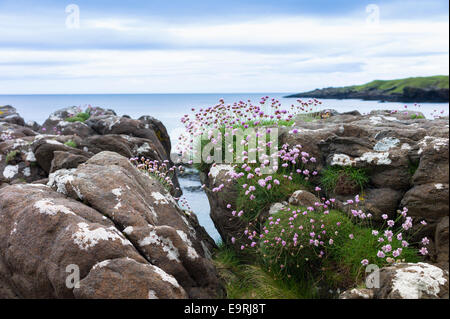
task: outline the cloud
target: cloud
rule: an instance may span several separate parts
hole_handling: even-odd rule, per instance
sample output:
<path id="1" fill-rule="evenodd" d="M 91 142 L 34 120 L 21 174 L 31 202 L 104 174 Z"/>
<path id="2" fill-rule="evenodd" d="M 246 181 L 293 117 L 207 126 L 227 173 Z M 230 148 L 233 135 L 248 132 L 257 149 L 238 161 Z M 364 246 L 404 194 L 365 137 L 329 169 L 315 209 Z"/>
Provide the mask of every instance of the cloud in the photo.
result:
<path id="1" fill-rule="evenodd" d="M 367 25 L 364 6 L 351 10 L 345 15 L 332 15 L 329 7 L 325 17 L 314 14 L 276 14 L 254 15 L 225 20 L 218 11 L 215 18 L 174 21 L 163 16 L 95 13 L 81 11 L 81 29 L 69 29 L 65 28 L 65 15 L 51 11 L 33 15 L 17 13 L 0 15 L 0 93 L 111 93 L 180 92 L 293 92 L 321 87 L 362 83 L 378 78 L 396 78 L 410 76 L 442 74 L 448 72 L 448 14 L 423 15 L 413 19 L 395 18 L 395 13 L 404 9 L 399 2 L 387 4 L 381 4 L 381 20 L 377 26 Z"/>

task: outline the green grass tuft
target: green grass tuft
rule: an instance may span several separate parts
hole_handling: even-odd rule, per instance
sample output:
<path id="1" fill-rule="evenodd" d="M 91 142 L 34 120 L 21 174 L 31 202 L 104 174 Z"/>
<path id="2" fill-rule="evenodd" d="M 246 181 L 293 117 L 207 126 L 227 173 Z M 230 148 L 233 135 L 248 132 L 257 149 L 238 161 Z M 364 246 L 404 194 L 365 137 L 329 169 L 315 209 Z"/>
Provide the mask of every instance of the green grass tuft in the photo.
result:
<path id="1" fill-rule="evenodd" d="M 326 190 L 333 193 L 339 180 L 343 177 L 350 182 L 356 183 L 362 191 L 369 182 L 369 178 L 367 170 L 362 168 L 357 168 L 350 166 L 331 166 L 326 168 L 321 171 L 321 184 Z"/>
<path id="2" fill-rule="evenodd" d="M 235 250 L 219 243 L 219 249 L 215 252 L 213 260 L 221 278 L 225 282 L 226 298 L 231 299 L 308 299 L 316 297 L 315 290 L 311 282 L 306 281 L 300 282 L 293 280 L 288 280 L 278 277 L 269 271 L 255 259 L 251 260 L 248 258 L 238 255 Z"/>
<path id="3" fill-rule="evenodd" d="M 65 121 L 70 122 L 85 122 L 88 118 L 89 120 L 90 114 L 87 112 L 81 112 L 71 117 L 66 118 Z"/>
<path id="4" fill-rule="evenodd" d="M 6 155 L 5 164 L 7 164 L 12 161 L 13 161 L 15 157 L 16 157 L 19 152 L 16 150 L 10 152 Z"/>
<path id="5" fill-rule="evenodd" d="M 77 144 L 72 140 L 70 140 L 66 142 L 65 141 L 64 145 L 74 148 L 77 148 Z"/>

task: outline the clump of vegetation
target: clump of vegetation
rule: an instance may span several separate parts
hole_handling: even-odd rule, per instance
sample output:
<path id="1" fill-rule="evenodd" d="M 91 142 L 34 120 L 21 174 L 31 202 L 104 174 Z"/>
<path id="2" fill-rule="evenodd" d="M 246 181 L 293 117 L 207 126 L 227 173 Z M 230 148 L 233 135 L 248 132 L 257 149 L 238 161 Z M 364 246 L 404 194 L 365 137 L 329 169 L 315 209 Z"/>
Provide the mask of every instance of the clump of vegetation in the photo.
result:
<path id="1" fill-rule="evenodd" d="M 90 117 L 90 113 L 87 111 L 85 112 L 80 112 L 72 116 L 65 119 L 65 121 L 70 122 L 85 122 Z"/>
<path id="2" fill-rule="evenodd" d="M 235 298 L 269 298 L 273 296 L 282 298 L 308 296 L 317 296 L 317 287 L 346 288 L 359 284 L 365 274 L 364 267 L 370 264 L 382 266 L 400 261 L 419 261 L 417 249 L 411 248 L 407 238 L 412 225 L 412 219 L 405 208 L 395 220 L 388 220 L 388 215 L 383 215 L 385 223 L 381 228 L 372 226 L 371 213 L 366 213 L 359 206 L 359 195 L 346 203 L 350 213 L 339 212 L 334 206 L 335 200 L 322 197 L 323 193 L 319 185 L 312 189 L 320 181 L 327 191 L 334 191 L 338 185 L 353 184 L 352 194 L 362 191 L 369 182 L 368 172 L 363 168 L 332 166 L 319 173 L 315 168 L 316 159 L 303 149 L 301 145 L 284 145 L 272 148 L 273 141 L 267 137 L 278 124 L 288 125 L 299 116 L 298 109 L 282 110 L 278 101 L 274 100 L 269 104 L 269 110 L 261 108 L 270 100 L 263 98 L 258 106 L 243 101 L 227 106 L 222 101 L 214 107 L 200 110 L 192 119 L 186 114 L 182 120 L 189 134 L 180 140 L 186 142 L 186 151 L 209 151 L 206 162 L 203 155 L 200 170 L 207 173 L 212 165 L 223 163 L 224 153 L 216 160 L 212 151 L 217 148 L 232 153 L 231 169 L 227 169 L 229 183 L 233 180 L 237 188 L 237 200 L 225 204 L 232 217 L 240 219 L 240 224 L 246 225 L 245 230 L 230 239 L 231 247 L 220 247 L 215 258 L 227 283 L 228 296 Z M 308 189 L 317 193 L 317 202 L 308 207 L 289 206 L 276 213 L 265 214 L 272 204 L 289 199 L 290 194 L 300 189 Z M 241 132 L 250 127 L 261 128 L 263 133 L 254 135 Z M 423 238 L 420 254 L 427 255 L 428 238 Z M 218 183 L 211 189 L 212 193 L 222 192 L 225 186 Z M 292 135 L 302 133 L 295 126 L 287 132 Z M 205 137 L 200 146 L 192 144 L 204 135 Z M 227 144 L 226 133 L 233 138 Z M 264 153 L 269 147 L 269 154 Z"/>
<path id="3" fill-rule="evenodd" d="M 423 115 L 415 113 L 416 114 L 412 114 L 411 117 L 411 119 L 424 119 L 425 117 Z"/>
<path id="4" fill-rule="evenodd" d="M 66 142 L 65 141 L 64 145 L 74 148 L 77 148 L 77 146 L 76 142 L 72 141 L 74 140 L 70 140 Z"/>
<path id="5" fill-rule="evenodd" d="M 264 239 L 258 249 L 272 271 L 288 278 L 304 278 L 304 276 L 322 277 L 328 286 L 334 289 L 341 288 L 345 285 L 353 286 L 362 280 L 365 274 L 363 270 L 364 266 L 371 264 L 381 267 L 397 260 L 404 260 L 408 262 L 415 262 L 419 260 L 416 249 L 409 247 L 404 228 L 408 226 L 408 222 L 405 216 L 401 225 L 402 215 L 395 221 L 388 221 L 378 230 L 371 225 L 371 217 L 358 210 L 354 209 L 352 218 L 337 210 L 322 207 L 310 208 L 292 206 L 270 217 L 264 225 Z"/>
<path id="6" fill-rule="evenodd" d="M 179 142 L 177 148 L 179 152 L 184 158 L 201 157 L 206 146 L 212 142 L 218 146 L 222 145 L 222 150 L 227 150 L 231 147 L 236 150 L 236 144 L 246 140 L 246 150 L 248 153 L 248 135 L 238 135 L 235 131 L 245 130 L 250 128 L 263 129 L 268 128 L 289 127 L 293 125 L 296 120 L 301 121 L 311 120 L 317 117 L 316 108 L 322 103 L 314 99 L 306 102 L 297 99 L 297 104 L 293 104 L 287 109 L 283 109 L 280 102 L 276 99 L 269 99 L 269 97 L 263 97 L 258 104 L 253 104 L 250 100 L 226 105 L 222 98 L 218 104 L 212 107 L 202 108 L 192 116 L 185 114 L 181 120 L 186 129 L 186 133 L 179 137 Z M 199 170 L 203 172 L 207 172 L 211 166 L 214 151 L 211 149 L 211 160 L 203 159 L 201 162 L 189 161 L 188 164 L 193 164 Z M 232 145 L 225 145 L 227 138 L 230 134 L 233 138 Z M 191 111 L 195 112 L 194 107 Z M 238 159 L 234 156 L 233 160 Z"/>
<path id="7" fill-rule="evenodd" d="M 255 262 L 255 260 L 239 254 L 234 248 L 226 246 L 225 244 L 219 243 L 219 248 L 215 251 L 213 260 L 221 278 L 224 280 L 226 291 L 226 297 L 229 299 L 309 299 L 317 297 L 316 291 L 313 287 L 311 282 L 304 281 L 299 284 L 297 281 L 278 278 L 272 273 L 261 263 Z"/>
<path id="8" fill-rule="evenodd" d="M 420 162 L 418 161 L 409 161 L 408 164 L 408 170 L 410 175 L 413 176 L 416 172 L 419 166 Z"/>
<path id="9" fill-rule="evenodd" d="M 7 164 L 15 160 L 16 156 L 20 153 L 16 150 L 14 150 L 10 152 L 6 155 L 5 162 Z"/>
<path id="10" fill-rule="evenodd" d="M 370 179 L 369 178 L 367 170 L 362 168 L 356 168 L 352 166 L 331 166 L 322 170 L 320 174 L 321 176 L 320 181 L 322 186 L 329 192 L 335 192 L 337 187 L 339 186 L 341 193 L 350 194 L 354 194 L 363 191 L 365 187 L 368 183 Z"/>
<path id="11" fill-rule="evenodd" d="M 156 179 L 163 185 L 166 190 L 170 192 L 174 189 L 174 185 L 172 181 L 173 176 L 176 170 L 176 166 L 169 166 L 169 162 L 170 161 L 166 160 L 162 162 L 155 160 L 150 160 L 143 157 L 139 158 L 135 157 L 130 159 L 131 163 L 137 167 L 138 169 Z"/>

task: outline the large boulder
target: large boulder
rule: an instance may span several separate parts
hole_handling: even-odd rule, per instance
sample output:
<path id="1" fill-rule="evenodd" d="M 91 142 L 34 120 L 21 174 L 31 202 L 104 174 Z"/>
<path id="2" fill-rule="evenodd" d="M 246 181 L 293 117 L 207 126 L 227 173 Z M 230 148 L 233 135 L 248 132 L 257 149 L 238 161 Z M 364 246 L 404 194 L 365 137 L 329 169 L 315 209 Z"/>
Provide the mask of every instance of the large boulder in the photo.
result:
<path id="1" fill-rule="evenodd" d="M 196 220 L 192 213 L 188 213 L 180 209 L 173 197 L 160 183 L 158 179 L 143 173 L 133 166 L 128 159 L 116 153 L 108 152 L 102 152 L 97 154 L 76 169 L 66 170 L 60 170 L 50 174 L 48 185 L 61 193 L 85 203 L 98 211 L 114 222 L 116 226 L 125 233 L 130 241 L 141 253 L 149 261 L 174 277 L 188 294 L 191 298 L 208 298 L 217 296 L 222 291 L 215 269 L 206 256 L 210 255 L 209 248 L 209 241 L 205 242 L 200 238 L 208 237 L 202 228 L 198 228 Z"/>
<path id="2" fill-rule="evenodd" d="M 40 131 L 45 134 L 73 135 L 77 135 L 84 138 L 92 135 L 96 133 L 84 122 L 78 122 L 80 121 L 72 122 L 68 121 L 68 119 L 83 111 L 81 108 L 74 106 L 58 110 L 52 113 L 49 117 L 43 124 Z"/>
<path id="3" fill-rule="evenodd" d="M 144 124 L 146 128 L 152 128 L 156 135 L 168 154 L 170 154 L 171 150 L 171 140 L 166 128 L 161 121 L 151 116 L 146 115 L 139 118 L 139 120 Z"/>
<path id="4" fill-rule="evenodd" d="M 67 137 L 59 137 L 57 138 L 41 138 L 37 140 L 33 143 L 33 151 L 38 164 L 46 173 L 49 173 L 51 169 L 53 158 L 54 160 L 54 154 L 56 151 L 60 151 L 76 155 L 79 155 L 88 158 L 94 154 L 66 145 L 64 142 Z"/>
<path id="5" fill-rule="evenodd" d="M 29 184 L 8 186 L 0 189 L 0 298 L 163 298 L 183 298 L 187 296 L 184 290 L 174 278 L 159 268 L 151 264 L 114 224 L 111 220 L 92 208 L 55 192 L 45 185 Z M 70 276 L 79 273 L 79 286 Z"/>
<path id="6" fill-rule="evenodd" d="M 17 138 L 20 138 L 28 136 L 35 136 L 37 133 L 30 129 L 30 128 L 11 123 L 5 122 L 0 121 L 0 142 Z"/>
<path id="7" fill-rule="evenodd" d="M 409 211 L 408 214 L 418 222 L 424 219 L 428 224 L 420 233 L 419 235 L 428 235 L 432 237 L 434 236 L 435 228 L 440 219 L 449 215 L 449 184 L 429 183 L 431 184 L 426 184 L 415 186 L 408 191 L 404 196 L 401 202 L 401 207 L 407 207 Z"/>

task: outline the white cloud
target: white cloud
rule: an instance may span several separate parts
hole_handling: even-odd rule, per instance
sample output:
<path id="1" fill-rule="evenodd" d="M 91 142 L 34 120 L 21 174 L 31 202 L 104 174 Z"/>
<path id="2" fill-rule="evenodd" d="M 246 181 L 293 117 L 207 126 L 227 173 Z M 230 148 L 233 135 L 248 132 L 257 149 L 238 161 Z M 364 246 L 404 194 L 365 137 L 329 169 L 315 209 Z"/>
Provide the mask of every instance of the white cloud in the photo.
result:
<path id="1" fill-rule="evenodd" d="M 39 22 L 32 21 L 19 25 L 10 19 L 0 20 L 0 27 L 11 24 L 7 30 L 0 35 L 0 43 L 12 43 L 9 49 L 5 44 L 0 49 L 0 94 L 25 93 L 70 93 L 201 92 L 300 91 L 326 86 L 346 85 L 365 82 L 378 78 L 396 78 L 410 76 L 444 74 L 448 72 L 448 20 L 381 20 L 379 27 L 366 26 L 365 17 L 331 17 L 326 20 L 299 16 L 285 16 L 272 18 L 251 19 L 241 22 L 218 23 L 207 22 L 192 24 L 170 24 L 152 18 L 145 21 L 117 17 L 82 20 L 80 31 L 67 30 L 55 23 L 43 24 L 43 28 L 34 33 L 26 32 Z"/>

